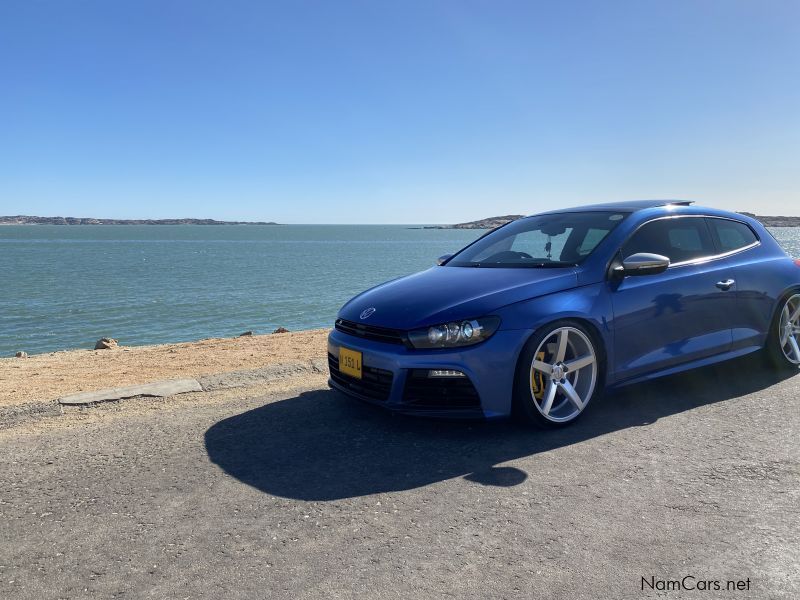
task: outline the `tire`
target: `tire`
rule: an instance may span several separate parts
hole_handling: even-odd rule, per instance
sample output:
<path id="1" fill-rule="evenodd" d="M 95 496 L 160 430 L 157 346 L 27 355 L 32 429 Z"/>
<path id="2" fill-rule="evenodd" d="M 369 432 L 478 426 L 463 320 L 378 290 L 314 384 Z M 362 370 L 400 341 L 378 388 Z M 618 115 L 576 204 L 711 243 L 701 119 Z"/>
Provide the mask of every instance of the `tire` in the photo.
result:
<path id="1" fill-rule="evenodd" d="M 784 296 L 780 300 L 768 334 L 764 352 L 768 365 L 780 371 L 797 370 L 800 366 L 800 290 L 794 290 Z"/>
<path id="2" fill-rule="evenodd" d="M 546 428 L 563 427 L 576 421 L 585 411 L 591 400 L 601 394 L 603 385 L 603 355 L 602 348 L 588 328 L 579 322 L 570 320 L 563 320 L 551 323 L 539 329 L 528 341 L 520 354 L 514 388 L 514 414 L 522 420 Z"/>

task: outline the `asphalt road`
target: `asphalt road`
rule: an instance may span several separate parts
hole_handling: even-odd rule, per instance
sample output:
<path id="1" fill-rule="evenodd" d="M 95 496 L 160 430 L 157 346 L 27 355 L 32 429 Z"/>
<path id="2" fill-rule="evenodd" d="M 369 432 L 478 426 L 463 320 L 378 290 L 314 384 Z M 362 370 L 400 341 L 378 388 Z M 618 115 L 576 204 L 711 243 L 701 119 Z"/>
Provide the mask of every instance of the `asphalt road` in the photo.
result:
<path id="1" fill-rule="evenodd" d="M 508 423 L 433 422 L 393 416 L 322 389 L 225 402 L 158 402 L 148 410 L 128 410 L 123 403 L 96 420 L 67 415 L 39 425 L 7 430 L 0 437 L 0 598 L 567 598 L 800 598 L 800 377 L 781 379 L 745 361 L 625 389 L 601 400 L 575 426 L 556 432 L 531 431 Z M 689 587 L 707 579 L 721 582 L 723 591 L 655 591 L 641 581 L 683 580 Z M 748 590 L 724 591 L 728 580 L 741 580 Z"/>

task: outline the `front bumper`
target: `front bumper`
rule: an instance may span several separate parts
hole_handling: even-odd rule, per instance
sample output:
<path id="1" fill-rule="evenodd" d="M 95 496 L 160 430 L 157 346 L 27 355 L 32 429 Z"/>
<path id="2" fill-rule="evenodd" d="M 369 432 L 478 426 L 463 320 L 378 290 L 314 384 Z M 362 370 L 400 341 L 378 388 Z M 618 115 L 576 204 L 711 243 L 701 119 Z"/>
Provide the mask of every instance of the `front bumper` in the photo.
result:
<path id="1" fill-rule="evenodd" d="M 331 387 L 349 395 L 397 412 L 419 415 L 456 418 L 495 418 L 508 416 L 511 412 L 514 378 L 518 354 L 531 332 L 524 330 L 497 331 L 489 340 L 475 346 L 449 350 L 414 350 L 401 345 L 378 342 L 347 334 L 334 329 L 328 337 L 328 353 L 333 375 L 329 381 Z M 429 369 L 457 370 L 464 373 L 473 386 L 478 398 L 474 405 L 458 401 L 449 406 L 446 400 L 438 406 L 420 407 L 419 403 L 410 401 L 408 390 L 420 384 L 415 371 Z M 341 346 L 361 352 L 365 378 L 362 382 L 335 373 Z"/>

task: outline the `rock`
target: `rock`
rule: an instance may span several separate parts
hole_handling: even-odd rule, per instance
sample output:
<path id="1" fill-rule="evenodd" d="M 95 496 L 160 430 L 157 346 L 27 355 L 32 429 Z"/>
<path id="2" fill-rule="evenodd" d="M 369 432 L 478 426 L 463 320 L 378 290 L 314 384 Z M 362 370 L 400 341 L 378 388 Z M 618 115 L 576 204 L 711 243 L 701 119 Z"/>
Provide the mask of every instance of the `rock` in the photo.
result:
<path id="1" fill-rule="evenodd" d="M 237 337 L 248 337 L 253 335 L 253 332 L 251 331 L 246 331 L 242 333 Z"/>
<path id="2" fill-rule="evenodd" d="M 106 349 L 110 349 L 118 347 L 118 343 L 117 340 L 110 338 L 104 337 L 97 341 L 94 349 L 97 350 Z"/>
<path id="3" fill-rule="evenodd" d="M 273 334 L 285 333 L 289 333 L 289 330 L 283 327 L 278 327 L 277 329 L 273 331 Z"/>
<path id="4" fill-rule="evenodd" d="M 17 351 L 15 355 L 16 358 L 28 358 L 28 353 L 23 351 Z"/>

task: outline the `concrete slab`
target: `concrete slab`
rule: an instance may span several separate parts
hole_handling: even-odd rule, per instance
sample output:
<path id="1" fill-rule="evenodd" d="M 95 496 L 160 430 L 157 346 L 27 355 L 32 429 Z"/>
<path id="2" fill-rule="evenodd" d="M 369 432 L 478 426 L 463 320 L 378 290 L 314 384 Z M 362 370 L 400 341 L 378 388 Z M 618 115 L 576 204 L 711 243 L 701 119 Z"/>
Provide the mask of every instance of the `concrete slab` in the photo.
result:
<path id="1" fill-rule="evenodd" d="M 139 396 L 164 397 L 185 393 L 204 391 L 198 380 L 192 379 L 178 379 L 133 386 L 115 388 L 97 391 L 77 393 L 60 398 L 59 403 L 63 405 L 82 405 L 117 400 Z"/>

